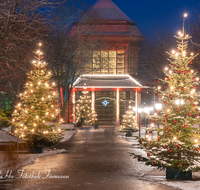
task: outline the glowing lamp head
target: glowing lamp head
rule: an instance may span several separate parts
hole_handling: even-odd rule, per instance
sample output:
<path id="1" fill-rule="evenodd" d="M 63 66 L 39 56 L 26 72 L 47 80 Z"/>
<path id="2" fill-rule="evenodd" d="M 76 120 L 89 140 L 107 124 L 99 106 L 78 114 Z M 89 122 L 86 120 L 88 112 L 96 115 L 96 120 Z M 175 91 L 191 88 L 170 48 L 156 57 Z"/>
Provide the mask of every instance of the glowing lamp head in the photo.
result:
<path id="1" fill-rule="evenodd" d="M 184 15 L 184 17 L 185 19 L 188 15 L 186 12 Z"/>

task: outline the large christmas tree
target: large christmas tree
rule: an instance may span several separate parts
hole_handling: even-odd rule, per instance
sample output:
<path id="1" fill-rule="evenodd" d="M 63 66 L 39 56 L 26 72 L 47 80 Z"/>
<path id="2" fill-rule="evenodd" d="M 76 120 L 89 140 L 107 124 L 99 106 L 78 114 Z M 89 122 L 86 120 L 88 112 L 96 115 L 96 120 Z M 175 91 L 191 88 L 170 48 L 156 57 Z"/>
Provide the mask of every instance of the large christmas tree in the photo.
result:
<path id="1" fill-rule="evenodd" d="M 124 124 L 120 127 L 119 131 L 122 132 L 129 132 L 129 133 L 133 132 L 138 131 L 138 129 L 136 119 L 135 112 L 134 114 L 133 108 L 130 103 L 129 101 L 129 103 L 128 110 L 127 110 L 125 115 L 123 115 L 123 119 L 122 124 Z"/>
<path id="2" fill-rule="evenodd" d="M 19 95 L 20 101 L 16 106 L 13 114 L 12 115 L 12 123 L 16 128 L 14 135 L 22 139 L 26 139 L 30 146 L 34 146 L 41 145 L 50 146 L 58 142 L 62 139 L 62 132 L 59 126 L 63 121 L 57 122 L 56 120 L 59 113 L 59 109 L 57 101 L 57 93 L 55 90 L 55 82 L 52 83 L 52 88 L 49 83 L 52 75 L 51 72 L 46 70 L 47 64 L 42 59 L 43 55 L 40 49 L 36 52 L 36 60 L 32 61 L 33 69 L 28 74 L 27 72 L 28 77 L 27 82 L 24 87 L 24 92 Z M 38 45 L 41 46 L 41 44 Z"/>
<path id="3" fill-rule="evenodd" d="M 194 59 L 197 55 L 187 53 L 188 41 L 191 37 L 185 33 L 184 26 L 183 24 L 183 29 L 176 38 L 177 40 L 177 50 L 174 50 L 170 53 L 169 64 L 170 69 L 165 68 L 166 79 L 162 81 L 163 83 L 162 87 L 158 85 L 156 92 L 158 99 L 163 105 L 163 109 L 159 113 L 154 115 L 151 119 L 153 123 L 160 123 L 162 127 L 158 128 L 153 127 L 147 131 L 149 134 L 149 139 L 139 138 L 140 145 L 147 153 L 147 157 L 143 157 L 139 155 L 135 155 L 139 161 L 143 161 L 147 164 L 156 166 L 162 169 L 167 168 L 177 168 L 181 171 L 200 171 L 200 142 L 199 144 L 200 133 L 199 128 L 194 125 L 200 122 L 199 113 L 199 96 L 196 90 L 199 83 L 199 79 L 196 72 L 191 69 L 191 65 Z M 153 131 L 157 132 L 157 137 L 153 139 Z"/>
<path id="4" fill-rule="evenodd" d="M 72 116 L 74 116 L 74 123 L 78 124 L 79 123 L 83 123 L 90 124 L 90 125 L 95 123 L 97 120 L 96 115 L 97 117 L 95 110 L 92 109 L 91 102 L 91 96 L 89 95 L 89 91 L 87 91 L 87 88 L 84 88 L 84 91 L 82 91 L 82 94 L 78 100 L 76 106 L 76 113 Z"/>

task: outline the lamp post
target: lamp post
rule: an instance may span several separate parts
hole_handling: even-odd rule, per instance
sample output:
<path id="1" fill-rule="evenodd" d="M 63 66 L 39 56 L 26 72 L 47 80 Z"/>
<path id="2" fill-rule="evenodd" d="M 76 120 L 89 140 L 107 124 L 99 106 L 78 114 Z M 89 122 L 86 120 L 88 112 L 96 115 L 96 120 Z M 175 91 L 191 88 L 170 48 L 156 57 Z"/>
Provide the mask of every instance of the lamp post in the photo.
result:
<path id="1" fill-rule="evenodd" d="M 138 108 L 138 110 L 135 106 L 133 109 L 133 111 L 138 112 L 139 120 L 139 137 L 141 137 L 141 115 L 142 111 L 144 113 L 150 114 L 151 111 L 153 111 L 153 107 L 148 107 Z"/>

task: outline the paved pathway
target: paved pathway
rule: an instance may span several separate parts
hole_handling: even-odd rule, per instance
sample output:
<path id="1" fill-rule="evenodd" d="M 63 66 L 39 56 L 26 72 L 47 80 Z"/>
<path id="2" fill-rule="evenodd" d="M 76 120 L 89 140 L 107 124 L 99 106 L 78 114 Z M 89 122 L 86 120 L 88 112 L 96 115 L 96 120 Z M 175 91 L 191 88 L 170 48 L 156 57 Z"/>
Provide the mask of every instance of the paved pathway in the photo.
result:
<path id="1" fill-rule="evenodd" d="M 124 139 L 118 138 L 113 128 L 108 133 L 101 129 L 102 130 L 95 130 L 91 131 L 85 130 L 79 130 L 69 141 L 58 144 L 55 148 L 65 148 L 70 152 L 39 158 L 31 165 L 21 168 L 24 172 L 23 175 L 42 176 L 38 179 L 13 179 L 0 180 L 0 190 L 26 190 L 24 189 L 33 190 L 87 190 L 174 190 L 174 188 L 169 187 L 142 180 L 137 177 L 137 171 L 133 171 L 132 166 L 132 159 L 127 152 L 131 151 L 131 144 Z M 54 179 L 50 178 L 44 179 L 47 175 L 46 170 L 49 170 L 51 175 L 64 176 L 69 176 L 69 178 L 63 179 Z M 22 173 L 12 174 L 19 177 Z"/>

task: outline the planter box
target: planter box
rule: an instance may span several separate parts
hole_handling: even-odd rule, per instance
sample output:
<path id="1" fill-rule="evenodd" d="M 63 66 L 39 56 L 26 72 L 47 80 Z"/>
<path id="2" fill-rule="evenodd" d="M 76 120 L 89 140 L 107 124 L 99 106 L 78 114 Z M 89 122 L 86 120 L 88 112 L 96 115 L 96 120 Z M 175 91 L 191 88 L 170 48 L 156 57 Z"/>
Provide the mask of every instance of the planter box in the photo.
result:
<path id="1" fill-rule="evenodd" d="M 43 147 L 31 147 L 29 148 L 31 153 L 34 154 L 43 153 Z"/>
<path id="2" fill-rule="evenodd" d="M 180 172 L 178 169 L 174 168 L 167 168 L 166 171 L 166 179 L 171 179 L 186 180 L 192 180 L 192 172 Z"/>
<path id="3" fill-rule="evenodd" d="M 125 137 L 126 136 L 127 137 L 131 137 L 132 135 L 132 133 L 126 133 Z"/>

